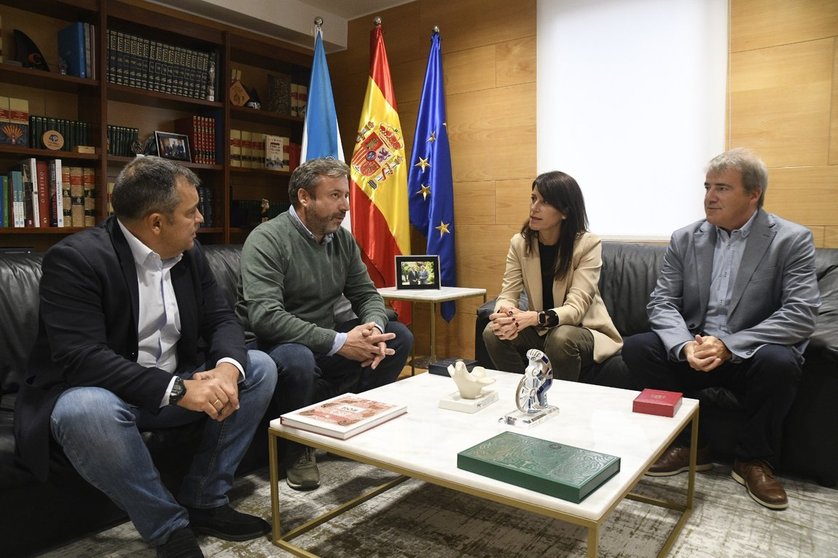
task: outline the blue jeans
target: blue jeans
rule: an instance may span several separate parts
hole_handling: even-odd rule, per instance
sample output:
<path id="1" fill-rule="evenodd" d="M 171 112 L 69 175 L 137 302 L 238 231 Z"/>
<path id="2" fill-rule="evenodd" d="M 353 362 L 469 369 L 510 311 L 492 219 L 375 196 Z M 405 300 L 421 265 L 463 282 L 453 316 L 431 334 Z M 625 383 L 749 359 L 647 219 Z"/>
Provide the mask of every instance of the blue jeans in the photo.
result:
<path id="1" fill-rule="evenodd" d="M 189 524 L 188 514 L 183 506 L 198 508 L 215 508 L 229 503 L 227 493 L 232 486 L 235 471 L 250 444 L 256 429 L 270 401 L 276 385 L 276 369 L 272 360 L 261 351 L 248 351 L 245 379 L 239 383 L 240 409 L 222 422 L 206 420 L 201 441 L 176 500 L 163 484 L 141 435 L 142 431 L 181 426 L 206 418 L 204 413 L 190 411 L 178 406 L 164 406 L 156 416 L 127 403 L 110 391 L 99 387 L 78 387 L 67 390 L 59 398 L 50 417 L 52 434 L 76 469 L 88 482 L 102 491 L 126 512 L 143 539 L 155 546 L 164 543 L 172 532 Z M 195 371 L 178 374 L 187 380 Z"/>
<path id="2" fill-rule="evenodd" d="M 405 325 L 396 321 L 390 321 L 385 328 L 385 333 L 395 333 L 396 337 L 387 343 L 388 347 L 394 349 L 395 354 L 385 357 L 374 370 L 369 367 L 362 368 L 359 362 L 336 355 L 314 354 L 307 346 L 295 343 L 287 343 L 269 347 L 259 347 L 267 352 L 276 364 L 278 379 L 277 399 L 271 409 L 278 415 L 347 392 L 358 393 L 391 383 L 398 378 L 411 352 L 413 344 L 413 335 Z M 337 331 L 349 331 L 361 322 L 356 319 L 340 325 Z"/>

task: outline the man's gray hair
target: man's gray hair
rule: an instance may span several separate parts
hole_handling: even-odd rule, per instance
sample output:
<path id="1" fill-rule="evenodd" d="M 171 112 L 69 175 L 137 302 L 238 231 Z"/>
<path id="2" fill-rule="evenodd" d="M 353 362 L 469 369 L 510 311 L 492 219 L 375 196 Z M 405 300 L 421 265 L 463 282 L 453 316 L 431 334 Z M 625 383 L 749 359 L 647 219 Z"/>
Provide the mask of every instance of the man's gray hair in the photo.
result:
<path id="1" fill-rule="evenodd" d="M 768 184 L 768 172 L 765 163 L 751 151 L 745 148 L 734 148 L 715 157 L 710 161 L 706 170 L 707 173 L 719 173 L 731 169 L 739 171 L 742 177 L 743 187 L 750 194 L 759 188 L 760 194 L 757 207 L 762 208 Z"/>
<path id="2" fill-rule="evenodd" d="M 140 219 L 152 213 L 158 212 L 164 214 L 171 221 L 175 210 L 180 202 L 180 197 L 177 191 L 178 178 L 183 178 L 190 186 L 200 186 L 200 180 L 192 171 L 172 161 L 155 156 L 136 157 L 124 167 L 116 179 L 111 201 L 116 216 L 131 220 Z"/>

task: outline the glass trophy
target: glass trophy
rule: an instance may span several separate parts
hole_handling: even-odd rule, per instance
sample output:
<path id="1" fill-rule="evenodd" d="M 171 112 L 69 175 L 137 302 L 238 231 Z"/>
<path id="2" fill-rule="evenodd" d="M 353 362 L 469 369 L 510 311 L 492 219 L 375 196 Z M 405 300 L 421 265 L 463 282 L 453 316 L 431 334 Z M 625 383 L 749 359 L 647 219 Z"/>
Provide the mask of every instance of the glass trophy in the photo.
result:
<path id="1" fill-rule="evenodd" d="M 517 408 L 501 417 L 500 421 L 516 427 L 527 428 L 544 421 L 558 413 L 559 407 L 548 405 L 546 395 L 552 384 L 553 378 L 552 367 L 548 358 L 541 350 L 531 349 L 526 353 L 529 363 L 522 378 L 517 386 L 515 397 Z"/>

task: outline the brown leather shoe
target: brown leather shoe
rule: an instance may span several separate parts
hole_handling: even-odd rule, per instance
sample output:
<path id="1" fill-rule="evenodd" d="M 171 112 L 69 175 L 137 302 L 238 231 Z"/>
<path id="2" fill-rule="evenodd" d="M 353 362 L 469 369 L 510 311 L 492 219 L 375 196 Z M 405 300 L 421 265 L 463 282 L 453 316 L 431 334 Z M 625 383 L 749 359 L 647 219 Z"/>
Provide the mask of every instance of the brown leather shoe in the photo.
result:
<path id="1" fill-rule="evenodd" d="M 782 510 L 788 508 L 788 499 L 785 491 L 781 483 L 775 476 L 772 468 L 768 463 L 762 460 L 742 461 L 735 459 L 731 475 L 734 480 L 746 487 L 749 495 L 758 503 L 773 510 Z"/>
<path id="2" fill-rule="evenodd" d="M 688 447 L 680 446 L 670 446 L 654 464 L 647 470 L 646 475 L 658 477 L 672 476 L 689 470 L 689 462 L 690 452 Z M 713 464 L 709 447 L 698 449 L 696 460 L 696 471 L 708 471 L 713 468 Z"/>

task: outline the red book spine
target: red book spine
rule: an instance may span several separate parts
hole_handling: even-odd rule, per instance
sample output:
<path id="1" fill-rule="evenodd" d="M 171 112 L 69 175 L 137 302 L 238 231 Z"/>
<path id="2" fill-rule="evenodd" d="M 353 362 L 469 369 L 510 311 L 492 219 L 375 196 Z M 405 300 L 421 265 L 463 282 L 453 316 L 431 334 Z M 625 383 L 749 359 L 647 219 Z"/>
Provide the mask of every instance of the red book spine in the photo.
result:
<path id="1" fill-rule="evenodd" d="M 51 214 L 50 211 L 49 181 L 48 162 L 44 160 L 38 160 L 36 164 L 37 170 L 38 192 L 39 218 L 40 227 L 49 227 Z"/>

